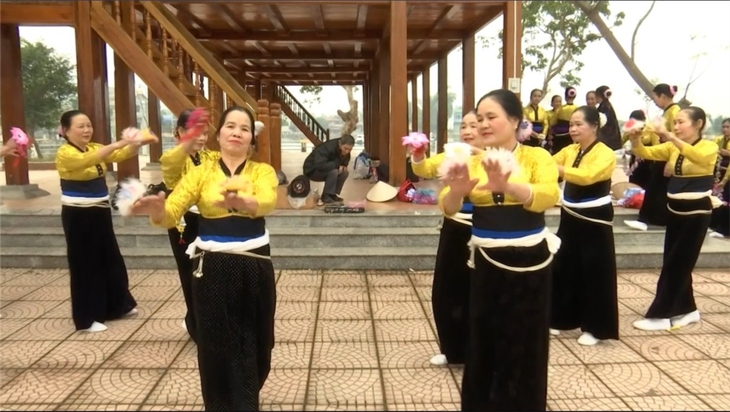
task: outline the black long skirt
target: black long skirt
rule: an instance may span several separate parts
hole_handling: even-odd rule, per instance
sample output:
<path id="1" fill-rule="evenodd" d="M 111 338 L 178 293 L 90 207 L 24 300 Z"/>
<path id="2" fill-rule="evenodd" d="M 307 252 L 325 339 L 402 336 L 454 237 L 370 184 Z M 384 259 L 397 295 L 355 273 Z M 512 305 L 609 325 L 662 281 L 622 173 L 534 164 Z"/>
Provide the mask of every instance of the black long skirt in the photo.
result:
<path id="1" fill-rule="evenodd" d="M 67 256 L 70 272 L 72 315 L 76 330 L 87 329 L 95 322 L 103 323 L 108 320 L 119 319 L 138 305 L 130 293 L 127 270 L 116 239 L 112 222 L 111 207 L 76 207 L 63 205 L 61 215 L 62 223 L 67 244 Z"/>
<path id="2" fill-rule="evenodd" d="M 653 161 L 651 168 L 651 177 L 645 188 L 644 200 L 640 209 L 638 220 L 644 223 L 657 226 L 666 226 L 668 213 L 667 210 L 667 189 L 669 182 L 669 177 L 664 177 L 664 170 L 666 162 Z"/>
<path id="3" fill-rule="evenodd" d="M 646 189 L 651 179 L 653 172 L 653 161 L 643 160 L 638 159 L 632 153 L 630 160 L 630 166 L 632 167 L 636 162 L 640 162 L 636 166 L 633 171 L 629 177 L 629 182 L 639 185 L 642 189 Z"/>
<path id="4" fill-rule="evenodd" d="M 203 277 L 194 277 L 192 285 L 197 335 L 198 358 L 203 400 L 207 411 L 255 411 L 259 409 L 259 393 L 267 378 L 271 367 L 271 353 L 274 346 L 274 321 L 276 298 L 274 269 L 270 260 L 224 253 L 205 253 L 203 257 Z M 267 256 L 271 253 L 268 245 L 250 252 Z"/>
<path id="5" fill-rule="evenodd" d="M 602 340 L 619 338 L 618 325 L 617 276 L 613 230 L 612 226 L 588 221 L 574 216 L 562 209 L 560 224 L 557 235 L 561 238 L 561 246 L 555 257 L 553 273 L 551 328 L 559 330 L 570 330 L 578 328 Z M 571 210 L 585 217 L 609 222 L 613 220 L 614 210 L 610 203 L 596 208 L 576 209 Z"/>
<path id="6" fill-rule="evenodd" d="M 199 215 L 189 212 L 184 215 L 185 223 L 185 227 L 182 233 L 176 228 L 169 229 L 168 233 L 171 246 L 176 263 L 183 292 L 187 310 L 185 318 L 186 327 L 191 338 L 196 342 L 196 325 L 193 306 L 192 286 L 193 272 L 193 262 L 186 253 L 188 246 L 198 237 L 198 223 Z"/>
<path id="7" fill-rule="evenodd" d="M 462 411 L 493 411 L 546 410 L 547 375 L 549 348 L 549 335 L 548 331 L 552 264 L 538 271 L 520 273 L 501 269 L 488 262 L 478 249 L 475 254 L 475 268 L 471 278 L 469 347 L 462 386 Z M 528 267 L 543 263 L 550 255 L 545 241 L 533 247 L 510 247 L 487 249 L 488 257 L 507 266 Z"/>
<path id="8" fill-rule="evenodd" d="M 468 244 L 471 237 L 471 227 L 451 219 L 445 218 L 442 226 L 436 260 L 432 290 L 432 306 L 440 345 L 441 353 L 445 355 L 450 364 L 461 364 L 465 362 L 469 324 L 469 294 L 471 271 L 467 263 L 470 255 Z"/>
<path id="9" fill-rule="evenodd" d="M 724 205 L 717 208 L 713 209 L 711 217 L 710 227 L 713 231 L 721 234 L 726 237 L 730 236 L 730 206 Z"/>
<path id="10" fill-rule="evenodd" d="M 665 236 L 663 262 L 662 270 L 658 281 L 655 299 L 648 310 L 645 317 L 653 319 L 666 319 L 692 312 L 697 309 L 694 298 L 692 284 L 692 273 L 700 253 L 711 218 L 711 214 L 680 215 L 670 212 L 668 218 Z M 678 201 L 670 200 L 669 204 L 672 209 L 682 212 L 690 210 L 712 210 L 710 198 L 704 198 L 699 200 L 685 201 Z"/>

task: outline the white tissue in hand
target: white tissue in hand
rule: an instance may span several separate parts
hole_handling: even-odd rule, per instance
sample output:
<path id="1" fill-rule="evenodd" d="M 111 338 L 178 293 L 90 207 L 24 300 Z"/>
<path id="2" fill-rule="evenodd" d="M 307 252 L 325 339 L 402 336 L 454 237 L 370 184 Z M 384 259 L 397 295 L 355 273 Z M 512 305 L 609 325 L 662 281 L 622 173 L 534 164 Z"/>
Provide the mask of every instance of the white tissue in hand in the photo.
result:
<path id="1" fill-rule="evenodd" d="M 518 172 L 519 168 L 515 157 L 513 151 L 500 148 L 490 148 L 485 151 L 482 161 L 486 167 L 488 161 L 490 160 L 497 163 L 500 167 L 502 175 L 509 173 L 513 175 Z"/>
<path id="2" fill-rule="evenodd" d="M 444 159 L 438 169 L 438 173 L 441 178 L 448 176 L 453 169 L 458 165 L 467 165 L 469 159 L 471 155 L 472 148 L 469 144 L 458 142 L 456 143 L 449 143 L 444 145 Z"/>
<path id="3" fill-rule="evenodd" d="M 643 130 L 646 124 L 642 121 L 631 119 L 629 121 L 624 124 L 623 128 L 624 132 L 632 132 L 640 130 Z"/>
<path id="4" fill-rule="evenodd" d="M 130 216 L 133 205 L 140 199 L 146 195 L 146 188 L 142 182 L 131 177 L 120 184 L 120 188 L 117 192 L 115 198 L 117 208 L 122 216 Z"/>

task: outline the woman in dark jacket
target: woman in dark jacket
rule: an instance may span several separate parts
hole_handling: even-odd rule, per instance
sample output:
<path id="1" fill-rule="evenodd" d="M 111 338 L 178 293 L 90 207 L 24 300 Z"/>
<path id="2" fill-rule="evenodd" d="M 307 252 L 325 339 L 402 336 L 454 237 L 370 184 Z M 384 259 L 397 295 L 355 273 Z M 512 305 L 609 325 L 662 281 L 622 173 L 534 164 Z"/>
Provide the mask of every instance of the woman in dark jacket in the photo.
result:
<path id="1" fill-rule="evenodd" d="M 602 142 L 613 150 L 615 151 L 621 149 L 622 145 L 621 134 L 616 114 L 612 105 L 609 100 L 612 93 L 608 86 L 601 86 L 596 89 L 595 94 L 596 100 L 598 104 L 597 110 L 605 115 L 607 119 L 605 126 L 600 128 L 598 134 L 598 140 Z"/>

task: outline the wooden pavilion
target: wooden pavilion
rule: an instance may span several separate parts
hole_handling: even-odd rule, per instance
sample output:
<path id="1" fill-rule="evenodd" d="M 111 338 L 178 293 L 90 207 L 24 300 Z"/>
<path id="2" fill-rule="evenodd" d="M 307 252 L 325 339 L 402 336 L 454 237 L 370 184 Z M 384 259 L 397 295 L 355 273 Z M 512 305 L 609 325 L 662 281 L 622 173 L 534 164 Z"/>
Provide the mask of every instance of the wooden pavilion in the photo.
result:
<path id="1" fill-rule="evenodd" d="M 192 1 L 90 1 L 56 2 L 4 1 L 0 7 L 2 93 L 0 101 L 4 139 L 9 137 L 8 127 L 25 124 L 22 100 L 19 25 L 66 25 L 75 27 L 79 109 L 88 114 L 95 126 L 94 141 L 110 143 L 105 44 L 114 50 L 116 125 L 135 125 L 134 73 L 149 87 L 149 126 L 160 134 L 159 101 L 176 113 L 188 108 L 203 106 L 210 108 L 214 125 L 224 108 L 232 104 L 249 106 L 268 127 L 260 137 L 259 159 L 281 168 L 281 125 L 279 116 L 282 110 L 315 145 L 329 138 L 329 133 L 287 89 L 287 85 L 357 85 L 363 89 L 363 126 L 366 150 L 389 162 L 392 185 L 404 181 L 406 156 L 399 139 L 409 131 L 408 110 L 412 110 L 410 129 L 430 134 L 430 108 L 426 97 L 419 126 L 416 77 L 422 74 L 422 96 L 430 96 L 430 67 L 438 64 L 438 127 L 435 131 L 440 151 L 447 137 L 447 54 L 460 44 L 463 48 L 463 108 L 475 105 L 475 33 L 503 13 L 504 19 L 503 87 L 519 88 L 521 57 L 521 1 L 342 1 L 237 2 L 233 1 L 196 2 Z M 6 161 L 7 185 L 29 185 L 28 162 L 23 159 L 16 168 Z M 118 178 L 140 175 L 137 158 L 119 164 Z M 158 161 L 162 144 L 151 148 L 151 161 Z M 408 108 L 407 83 L 412 82 L 412 106 Z"/>

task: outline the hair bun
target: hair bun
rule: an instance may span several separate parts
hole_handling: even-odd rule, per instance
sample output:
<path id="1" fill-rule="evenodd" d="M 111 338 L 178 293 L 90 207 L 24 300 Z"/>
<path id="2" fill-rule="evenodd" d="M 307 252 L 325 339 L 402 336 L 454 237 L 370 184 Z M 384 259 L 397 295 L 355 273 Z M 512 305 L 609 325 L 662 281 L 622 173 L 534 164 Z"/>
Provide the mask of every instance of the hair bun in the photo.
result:
<path id="1" fill-rule="evenodd" d="M 606 98 L 610 98 L 612 96 L 612 92 L 610 89 L 606 91 L 605 94 Z"/>
<path id="2" fill-rule="evenodd" d="M 676 95 L 676 94 L 678 91 L 678 86 L 675 85 L 670 87 L 670 91 L 672 92 L 672 96 Z"/>

